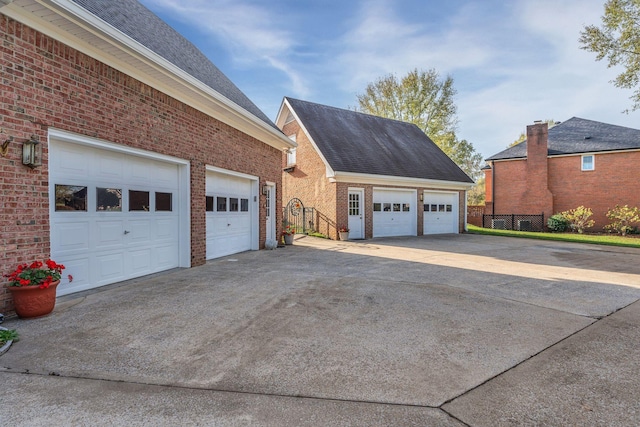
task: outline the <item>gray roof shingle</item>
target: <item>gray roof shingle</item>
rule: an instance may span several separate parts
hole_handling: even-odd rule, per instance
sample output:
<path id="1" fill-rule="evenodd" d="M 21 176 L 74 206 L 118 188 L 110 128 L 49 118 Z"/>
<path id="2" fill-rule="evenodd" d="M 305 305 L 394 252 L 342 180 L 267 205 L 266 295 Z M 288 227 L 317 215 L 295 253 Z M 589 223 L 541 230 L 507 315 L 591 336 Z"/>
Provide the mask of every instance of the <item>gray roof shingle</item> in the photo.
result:
<path id="1" fill-rule="evenodd" d="M 469 183 L 473 182 L 452 160 L 415 125 L 399 121 L 299 100 L 286 97 L 286 99 L 331 167 L 334 171 L 393 176 Z"/>
<path id="2" fill-rule="evenodd" d="M 640 149 L 640 130 L 574 117 L 553 127 L 548 132 L 548 156 L 598 152 L 603 151 L 612 151 Z M 526 141 L 498 153 L 486 159 L 487 161 L 526 158 L 527 154 L 527 145 Z"/>
<path id="3" fill-rule="evenodd" d="M 162 57 L 216 91 L 245 110 L 271 126 L 276 127 L 270 119 L 198 49 L 190 42 L 152 12 L 136 0 L 72 0 L 77 4 L 91 13 Z"/>

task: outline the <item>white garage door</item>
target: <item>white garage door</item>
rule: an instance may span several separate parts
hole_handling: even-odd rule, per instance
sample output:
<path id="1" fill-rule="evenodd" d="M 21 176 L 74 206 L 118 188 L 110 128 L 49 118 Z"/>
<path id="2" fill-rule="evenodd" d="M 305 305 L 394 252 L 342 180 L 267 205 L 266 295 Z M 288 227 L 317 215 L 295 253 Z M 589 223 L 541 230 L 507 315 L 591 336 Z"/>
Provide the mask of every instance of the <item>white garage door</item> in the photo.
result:
<path id="1" fill-rule="evenodd" d="M 423 234 L 437 234 L 458 233 L 458 219 L 459 215 L 458 198 L 458 193 L 425 192 L 423 197 L 424 201 L 423 207 L 424 211 L 424 225 Z"/>
<path id="2" fill-rule="evenodd" d="M 416 224 L 417 213 L 416 208 L 416 192 L 412 190 L 373 189 L 373 237 L 402 236 L 413 235 L 417 235 Z"/>
<path id="3" fill-rule="evenodd" d="M 52 140 L 50 146 L 50 201 L 51 247 L 52 259 L 66 266 L 65 274 L 73 275 L 73 281 L 62 280 L 57 294 L 62 295 L 108 284 L 180 266 L 180 250 L 179 165 L 138 156 L 60 141 Z"/>
<path id="4" fill-rule="evenodd" d="M 206 187 L 206 258 L 211 259 L 257 248 L 254 243 L 257 239 L 255 231 L 253 210 L 252 195 L 252 188 L 254 180 L 243 177 L 231 175 L 219 172 L 208 171 Z"/>

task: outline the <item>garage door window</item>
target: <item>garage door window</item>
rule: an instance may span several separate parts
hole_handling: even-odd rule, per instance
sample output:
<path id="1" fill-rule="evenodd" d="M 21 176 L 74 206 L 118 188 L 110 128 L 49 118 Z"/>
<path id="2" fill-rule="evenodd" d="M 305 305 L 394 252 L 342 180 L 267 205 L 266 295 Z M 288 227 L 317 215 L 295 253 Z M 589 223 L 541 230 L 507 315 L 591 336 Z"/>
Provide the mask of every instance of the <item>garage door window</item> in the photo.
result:
<path id="1" fill-rule="evenodd" d="M 405 202 L 402 206 L 402 211 L 405 212 L 409 212 L 410 210 L 410 204 L 406 203 Z"/>
<path id="2" fill-rule="evenodd" d="M 381 203 L 374 203 L 373 206 L 373 211 L 376 212 L 380 212 L 382 210 L 381 207 Z"/>
<path id="3" fill-rule="evenodd" d="M 225 197 L 217 197 L 217 207 L 216 211 L 221 212 L 226 212 L 227 210 L 227 198 Z"/>
<path id="4" fill-rule="evenodd" d="M 172 211 L 172 193 L 156 192 L 155 195 L 155 204 L 156 202 L 155 209 L 157 211 Z"/>
<path id="5" fill-rule="evenodd" d="M 129 190 L 129 211 L 149 211 L 149 200 L 150 200 L 148 191 L 143 191 Z"/>
<path id="6" fill-rule="evenodd" d="M 113 212 L 122 212 L 122 189 L 110 188 L 102 188 L 98 187 L 96 190 L 96 211 Z"/>
<path id="7" fill-rule="evenodd" d="M 232 212 L 238 212 L 239 210 L 239 199 L 237 198 L 230 198 L 229 201 L 229 211 Z"/>
<path id="8" fill-rule="evenodd" d="M 87 211 L 87 186 L 78 186 L 55 184 L 55 211 Z"/>
<path id="9" fill-rule="evenodd" d="M 241 200 L 241 211 L 244 212 L 248 212 L 249 210 L 249 200 L 244 198 L 242 199 Z"/>
<path id="10" fill-rule="evenodd" d="M 213 212 L 214 210 L 214 197 L 212 196 L 206 196 L 206 211 L 209 212 Z"/>

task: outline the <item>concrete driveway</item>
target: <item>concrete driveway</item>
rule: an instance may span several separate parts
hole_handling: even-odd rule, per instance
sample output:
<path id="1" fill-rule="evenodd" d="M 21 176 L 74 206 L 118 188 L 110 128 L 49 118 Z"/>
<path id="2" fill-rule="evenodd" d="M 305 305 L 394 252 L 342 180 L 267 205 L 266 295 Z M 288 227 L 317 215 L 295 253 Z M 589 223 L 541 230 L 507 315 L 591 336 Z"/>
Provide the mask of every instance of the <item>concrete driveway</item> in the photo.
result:
<path id="1" fill-rule="evenodd" d="M 0 425 L 262 425 L 285 426 L 348 425 L 456 426 L 537 425 L 640 425 L 640 250 L 471 235 L 451 235 L 342 242 L 299 236 L 294 246 L 272 251 L 248 252 L 210 262 L 205 266 L 161 274 L 94 291 L 60 298 L 54 314 L 37 320 L 10 320 L 2 326 L 18 329 L 22 339 L 0 358 Z"/>

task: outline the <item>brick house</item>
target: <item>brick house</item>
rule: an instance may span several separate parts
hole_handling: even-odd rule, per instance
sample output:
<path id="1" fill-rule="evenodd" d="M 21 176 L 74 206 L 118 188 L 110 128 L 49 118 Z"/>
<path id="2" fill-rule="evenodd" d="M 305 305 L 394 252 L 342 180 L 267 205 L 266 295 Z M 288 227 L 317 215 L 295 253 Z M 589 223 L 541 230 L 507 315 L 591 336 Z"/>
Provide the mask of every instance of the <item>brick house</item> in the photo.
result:
<path id="1" fill-rule="evenodd" d="M 0 100 L 0 244 L 1 252 L 0 271 L 5 275 L 19 263 L 50 257 L 67 267 L 65 273 L 75 276 L 72 283 L 64 279 L 58 288 L 58 296 L 177 267 L 198 266 L 210 258 L 263 247 L 266 238 L 274 238 L 280 225 L 281 151 L 295 146 L 226 76 L 189 42 L 136 0 L 1 0 L 0 5 L 0 67 L 1 71 Z M 23 147 L 34 140 L 41 149 L 41 166 L 30 167 L 23 164 Z M 11 311 L 10 295 L 2 287 L 0 295 L 0 311 Z"/>
<path id="2" fill-rule="evenodd" d="M 633 129 L 574 117 L 549 129 L 546 123 L 527 126 L 527 140 L 487 158 L 488 165 L 484 168 L 486 180 L 486 214 L 544 214 L 545 221 L 551 215 L 583 205 L 592 209 L 595 223 L 594 230 L 599 230 L 610 222 L 606 217 L 607 211 L 617 205 L 640 206 L 640 194 L 637 190 L 640 174 L 637 166 L 640 161 L 640 130 Z"/>
<path id="3" fill-rule="evenodd" d="M 283 156 L 283 204 L 294 198 L 300 199 L 304 205 L 315 208 L 314 228 L 333 239 L 337 238 L 337 228 L 347 225 L 350 230 L 349 239 L 362 239 L 376 237 L 449 233 L 458 233 L 465 230 L 466 192 L 474 182 L 415 125 L 398 121 L 285 97 L 275 122 L 283 133 L 296 141 L 298 147 Z"/>

